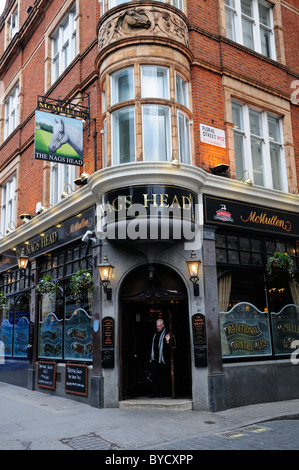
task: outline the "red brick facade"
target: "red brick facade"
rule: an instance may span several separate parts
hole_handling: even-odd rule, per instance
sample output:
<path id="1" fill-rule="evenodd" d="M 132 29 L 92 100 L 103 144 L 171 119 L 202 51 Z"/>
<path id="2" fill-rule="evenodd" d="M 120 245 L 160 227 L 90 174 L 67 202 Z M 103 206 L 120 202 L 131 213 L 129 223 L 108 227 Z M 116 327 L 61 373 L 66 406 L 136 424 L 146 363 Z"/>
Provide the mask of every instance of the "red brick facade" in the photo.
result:
<path id="1" fill-rule="evenodd" d="M 260 25 L 241 10 L 241 0 L 169 0 L 163 1 L 71 0 L 7 0 L 0 21 L 0 200 L 0 255 L 31 245 L 30 264 L 35 274 L 45 266 L 45 253 L 34 251 L 44 233 L 90 208 L 98 210 L 104 196 L 119 189 L 155 185 L 178 187 L 185 199 L 195 194 L 199 206 L 207 195 L 268 208 L 295 215 L 298 205 L 299 147 L 299 0 L 246 0 L 242 6 L 254 5 L 254 13 L 269 16 L 253 34 L 254 47 L 244 46 L 248 38 L 237 21 L 242 15 L 244 25 Z M 193 315 L 202 312 L 208 317 L 208 371 L 212 379 L 197 393 L 203 379 L 196 365 L 190 360 L 186 381 L 192 382 L 188 394 L 193 396 L 194 409 L 222 409 L 224 404 L 207 404 L 215 390 L 221 390 L 223 374 L 218 316 L 216 248 L 212 232 L 206 237 L 204 226 L 199 253 L 202 258 L 203 272 L 200 276 L 200 297 L 191 290 L 185 261 L 187 257 L 179 244 L 160 252 L 154 244 L 133 251 L 107 243 L 105 247 L 116 263 L 112 301 L 104 297 L 95 267 L 91 268 L 96 280 L 93 317 L 98 323 L 106 315 L 115 319 L 116 331 L 115 363 L 123 367 L 121 334 L 126 331 L 119 306 L 127 274 L 144 263 L 166 264 L 162 269 L 172 289 L 170 268 L 182 277 L 185 291 L 184 304 L 186 321 L 182 330 L 187 338 Z M 90 105 L 90 121 L 83 120 L 83 167 L 35 160 L 35 114 L 38 96 L 75 104 Z M 106 404 L 116 407 L 120 382 L 123 396 L 127 395 L 123 368 L 119 375 L 115 368 L 107 377 Z M 57 268 L 58 251 L 78 243 L 81 258 L 86 260 L 81 231 L 79 236 L 52 248 L 53 270 Z M 101 329 L 90 332 L 94 342 L 93 370 L 95 379 L 101 376 L 100 337 Z M 202 124 L 225 134 L 225 145 L 214 145 L 203 140 L 200 130 Z M 35 324 L 36 335 L 41 314 L 34 285 L 27 284 L 31 297 L 30 317 Z M 146 72 L 152 69 L 163 82 L 163 92 L 145 90 Z M 250 148 L 251 137 L 262 149 L 265 161 L 259 164 L 254 161 L 256 148 Z M 228 20 L 234 17 L 236 41 L 230 37 Z M 0 267 L 0 280 L 11 273 L 4 261 Z M 223 175 L 214 175 L 213 168 L 221 164 L 228 166 Z M 249 120 L 250 113 L 259 115 L 261 130 Z M 11 180 L 14 186 L 11 201 L 4 200 Z M 74 181 L 87 172 L 89 176 L 83 185 L 75 185 Z M 282 234 L 291 238 L 298 252 L 298 234 Z M 251 181 L 251 186 L 241 185 L 246 170 Z M 35 344 L 32 371 L 38 360 L 38 344 Z M 23 224 L 20 214 L 31 214 L 31 222 Z M 241 155 L 238 137 L 250 155 Z M 204 215 L 198 209 L 199 225 L 205 226 Z M 123 70 L 129 71 L 123 83 L 119 77 Z M 179 83 L 185 91 L 184 100 L 178 93 Z M 103 254 L 98 247 L 93 247 L 95 257 Z M 243 116 L 243 124 L 237 123 L 237 111 Z M 282 164 L 275 166 L 275 158 L 279 153 Z M 165 202 L 169 194 L 162 192 L 159 199 Z M 155 155 L 157 141 L 161 146 L 159 157 Z M 66 284 L 72 272 L 68 271 L 62 281 Z M 122 98 L 116 97 L 125 81 Z M 264 235 L 260 226 L 256 230 L 261 239 Z M 60 196 L 64 189 L 70 197 Z M 40 205 L 47 210 L 38 212 Z M 299 390 L 295 383 L 291 390 Z M 75 222 L 71 230 L 77 231 Z"/>

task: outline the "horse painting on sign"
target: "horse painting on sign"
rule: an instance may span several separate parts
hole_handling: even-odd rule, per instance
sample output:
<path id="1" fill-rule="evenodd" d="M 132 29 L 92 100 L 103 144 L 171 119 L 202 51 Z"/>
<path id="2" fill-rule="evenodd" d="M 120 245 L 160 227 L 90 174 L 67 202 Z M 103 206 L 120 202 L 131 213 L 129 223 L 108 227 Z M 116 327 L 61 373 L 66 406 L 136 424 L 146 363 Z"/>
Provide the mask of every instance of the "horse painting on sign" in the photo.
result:
<path id="1" fill-rule="evenodd" d="M 49 151 L 54 154 L 61 146 L 67 143 L 74 149 L 80 158 L 84 157 L 83 156 L 83 136 L 80 130 L 70 126 L 61 118 L 58 121 L 55 117 L 55 123 L 53 126 L 53 134 L 49 146 Z"/>

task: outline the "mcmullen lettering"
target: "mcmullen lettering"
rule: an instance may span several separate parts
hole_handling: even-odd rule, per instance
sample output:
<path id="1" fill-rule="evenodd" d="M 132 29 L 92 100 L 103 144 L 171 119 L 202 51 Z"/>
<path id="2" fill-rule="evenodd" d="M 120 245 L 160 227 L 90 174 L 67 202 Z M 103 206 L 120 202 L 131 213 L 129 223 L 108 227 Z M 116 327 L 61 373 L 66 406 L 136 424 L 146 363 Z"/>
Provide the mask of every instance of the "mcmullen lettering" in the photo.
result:
<path id="1" fill-rule="evenodd" d="M 269 225 L 281 228 L 287 232 L 291 231 L 292 225 L 290 221 L 286 221 L 282 219 L 279 219 L 277 215 L 273 215 L 272 217 L 268 217 L 266 212 L 264 213 L 257 214 L 256 211 L 251 211 L 249 215 L 246 219 L 241 216 L 241 220 L 245 223 L 250 222 L 257 223 L 255 224 Z"/>

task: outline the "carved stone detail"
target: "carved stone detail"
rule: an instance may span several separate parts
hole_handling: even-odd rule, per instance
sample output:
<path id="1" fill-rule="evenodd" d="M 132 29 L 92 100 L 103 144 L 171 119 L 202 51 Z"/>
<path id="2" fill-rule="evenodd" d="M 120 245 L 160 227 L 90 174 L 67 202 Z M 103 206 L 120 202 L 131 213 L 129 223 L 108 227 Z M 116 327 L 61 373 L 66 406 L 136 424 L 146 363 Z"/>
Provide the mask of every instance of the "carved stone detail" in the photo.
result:
<path id="1" fill-rule="evenodd" d="M 142 8 L 130 8 L 125 10 L 120 13 L 118 12 L 113 14 L 106 19 L 100 27 L 98 37 L 98 47 L 100 52 L 106 46 L 123 39 L 146 36 L 148 37 L 172 39 L 189 48 L 189 41 L 187 25 L 181 16 L 172 11 L 167 11 L 162 7 L 145 6 Z"/>

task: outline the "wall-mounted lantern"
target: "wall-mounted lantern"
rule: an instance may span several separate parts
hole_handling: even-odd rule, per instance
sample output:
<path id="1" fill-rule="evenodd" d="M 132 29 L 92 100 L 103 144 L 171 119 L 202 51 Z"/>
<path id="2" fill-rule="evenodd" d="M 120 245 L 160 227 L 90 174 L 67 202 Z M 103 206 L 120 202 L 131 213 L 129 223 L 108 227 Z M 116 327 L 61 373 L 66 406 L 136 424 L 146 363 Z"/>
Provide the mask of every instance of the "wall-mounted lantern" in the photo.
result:
<path id="1" fill-rule="evenodd" d="M 98 265 L 99 273 L 101 281 L 102 286 L 103 284 L 103 289 L 106 295 L 106 300 L 111 300 L 112 298 L 112 289 L 107 287 L 111 282 L 114 266 L 111 265 L 108 260 L 107 255 L 105 255 L 102 263 Z"/>
<path id="2" fill-rule="evenodd" d="M 199 287 L 198 283 L 199 277 L 199 271 L 201 262 L 202 261 L 197 258 L 196 257 L 195 253 L 192 249 L 190 260 L 186 260 L 186 261 L 188 268 L 190 279 L 193 284 L 194 290 L 194 296 L 199 296 Z"/>
<path id="3" fill-rule="evenodd" d="M 22 249 L 20 256 L 17 257 L 17 261 L 19 269 L 24 270 L 26 270 L 28 264 L 29 258 L 25 253 L 25 251 L 26 250 Z"/>

